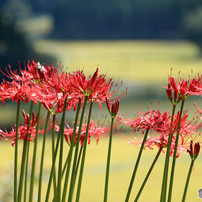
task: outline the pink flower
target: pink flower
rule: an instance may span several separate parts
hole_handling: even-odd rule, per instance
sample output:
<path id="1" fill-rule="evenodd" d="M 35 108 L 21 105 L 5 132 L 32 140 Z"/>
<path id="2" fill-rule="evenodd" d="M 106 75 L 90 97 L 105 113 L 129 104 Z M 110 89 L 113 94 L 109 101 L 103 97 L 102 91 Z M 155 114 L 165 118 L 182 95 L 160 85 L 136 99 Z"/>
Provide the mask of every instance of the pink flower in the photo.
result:
<path id="1" fill-rule="evenodd" d="M 19 83 L 14 81 L 10 82 L 6 82 L 5 80 L 1 83 L 0 88 L 0 99 L 4 106 L 4 104 L 5 100 L 9 100 L 9 99 L 13 101 L 18 102 L 18 100 L 20 100 L 24 102 L 29 102 L 29 100 L 33 100 L 36 105 L 37 101 L 36 92 L 34 87 L 26 83 Z"/>
<path id="2" fill-rule="evenodd" d="M 169 76 L 168 81 L 168 87 L 166 87 L 166 90 L 169 100 L 175 103 L 179 102 L 182 98 L 184 100 L 187 98 L 192 95 L 202 95 L 202 85 L 201 80 L 202 76 L 199 76 L 199 73 L 197 77 L 193 78 L 193 76 L 186 80 L 180 77 L 180 71 L 179 74 L 179 78 L 177 82 L 176 81 L 174 77 L 172 75 L 172 68 L 171 70 L 171 76 Z M 172 90 L 174 93 L 174 98 L 173 100 L 172 94 Z M 177 99 L 178 97 L 178 101 Z"/>
<path id="3" fill-rule="evenodd" d="M 93 136 L 95 138 L 96 142 L 97 145 L 99 141 L 100 136 L 101 137 L 105 137 L 109 135 L 111 127 L 111 124 L 109 123 L 105 126 L 104 127 L 105 121 L 103 123 L 99 122 L 96 124 L 93 119 L 92 121 L 91 119 L 88 132 L 88 144 L 90 144 L 91 138 Z M 64 135 L 68 144 L 71 142 L 74 129 L 73 125 L 75 124 L 73 122 L 72 126 L 69 126 L 67 123 L 66 126 L 64 129 Z M 80 142 L 82 146 L 85 139 L 87 126 L 87 125 L 85 122 L 84 124 L 82 124 L 81 134 L 80 137 Z M 76 145 L 78 136 L 79 128 L 78 126 L 76 129 L 75 141 L 74 142 Z M 118 122 L 115 122 L 114 126 L 114 130 L 117 129 L 117 128 L 119 124 Z M 59 131 L 60 127 L 56 124 L 55 126 L 55 130 L 58 131 Z M 114 133 L 115 135 L 118 131 L 119 132 L 120 128 L 116 133 Z M 79 123 L 78 124 L 79 126 Z"/>
<path id="4" fill-rule="evenodd" d="M 36 130 L 37 123 L 37 119 L 38 115 L 36 117 L 34 111 L 32 114 L 32 118 L 30 123 L 30 127 L 28 127 L 28 123 L 29 115 L 22 111 L 24 119 L 25 120 L 21 126 L 19 126 L 18 131 L 18 139 L 26 140 L 24 139 L 26 139 L 30 141 L 35 140 Z M 0 138 L 7 141 L 12 141 L 12 146 L 16 145 L 15 144 L 16 133 L 16 129 L 15 125 L 12 124 L 12 129 L 9 133 L 5 127 L 5 133 L 4 131 L 0 129 Z M 44 130 L 40 130 L 39 128 L 38 134 L 43 134 L 44 132 Z M 42 126 L 44 121 L 45 120 L 41 120 L 40 122 L 40 126 Z M 48 131 L 52 128 L 48 127 Z"/>
<path id="5" fill-rule="evenodd" d="M 150 131 L 155 131 L 159 133 L 163 133 L 170 132 L 172 128 L 171 127 L 171 121 L 170 123 L 171 114 L 170 116 L 168 111 L 167 113 L 166 111 L 162 114 L 159 107 L 157 110 L 153 110 L 153 106 L 152 106 L 152 110 L 148 110 L 148 111 L 144 113 L 143 111 L 139 112 L 140 111 L 135 112 L 137 113 L 137 118 L 133 119 L 128 118 L 124 118 L 120 113 L 117 115 L 117 119 L 124 125 L 128 126 L 132 128 L 134 132 L 141 130 L 143 134 L 146 129 L 150 129 Z"/>

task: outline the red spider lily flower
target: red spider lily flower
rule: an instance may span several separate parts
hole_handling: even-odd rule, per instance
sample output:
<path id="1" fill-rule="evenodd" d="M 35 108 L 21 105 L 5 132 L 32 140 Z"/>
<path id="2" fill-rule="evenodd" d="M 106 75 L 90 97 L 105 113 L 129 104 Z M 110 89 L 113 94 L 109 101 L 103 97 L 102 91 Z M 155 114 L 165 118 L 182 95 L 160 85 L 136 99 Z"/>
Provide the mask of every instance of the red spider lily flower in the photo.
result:
<path id="1" fill-rule="evenodd" d="M 117 115 L 117 119 L 124 125 L 128 126 L 132 128 L 134 132 L 141 130 L 143 134 L 146 129 L 150 129 L 151 132 L 155 131 L 159 133 L 167 133 L 171 131 L 172 130 L 171 125 L 171 120 L 170 122 L 171 115 L 168 114 L 170 113 L 166 111 L 162 114 L 159 107 L 157 110 L 151 109 L 153 110 L 148 110 L 145 114 L 143 111 L 139 112 L 138 111 L 136 112 L 138 116 L 137 118 L 133 119 L 128 118 L 124 118 L 120 113 Z"/>
<path id="2" fill-rule="evenodd" d="M 49 110 L 52 110 L 53 106 L 56 106 L 56 110 L 55 113 L 60 113 L 64 110 L 63 109 L 65 98 L 67 101 L 67 106 L 66 110 L 68 110 L 73 107 L 74 110 L 76 110 L 76 106 L 79 101 L 79 97 L 77 93 L 76 93 L 72 90 L 70 84 L 69 86 L 69 81 L 68 74 L 63 72 L 61 76 L 58 71 L 55 74 L 48 79 L 46 83 L 43 83 L 43 85 L 39 86 L 39 93 L 40 91 L 39 99 L 42 104 Z"/>
<path id="3" fill-rule="evenodd" d="M 199 142 L 196 142 L 194 145 L 194 149 L 193 147 L 193 143 L 192 139 L 190 143 L 190 147 L 191 148 L 187 149 L 187 151 L 190 155 L 190 156 L 193 161 L 198 157 L 200 149 L 200 145 Z"/>
<path id="4" fill-rule="evenodd" d="M 168 134 L 161 134 L 157 135 L 153 134 L 149 136 L 144 144 L 144 148 L 148 148 L 152 150 L 153 150 L 154 147 L 163 148 L 167 148 L 169 136 Z M 180 135 L 178 142 L 176 159 L 177 158 L 181 155 L 179 154 L 184 154 L 186 153 L 189 146 L 187 143 L 187 140 L 191 138 L 188 137 L 183 135 Z M 140 146 L 142 143 L 142 139 L 141 135 L 137 132 L 138 136 L 133 135 L 135 134 L 130 133 L 132 139 L 130 139 L 125 136 L 121 134 L 121 135 L 123 138 L 125 140 L 133 146 Z M 170 155 L 172 158 L 174 153 L 175 147 L 175 142 L 176 138 L 174 135 L 172 138 L 170 153 Z M 162 148 L 162 152 L 165 153 L 165 152 Z M 199 137 L 198 135 L 197 137 Z"/>
<path id="5" fill-rule="evenodd" d="M 9 64 L 8 67 L 10 69 L 5 68 L 6 73 L 4 73 L 1 69 L 0 71 L 7 77 L 12 80 L 20 82 L 28 82 L 33 81 L 38 83 L 39 82 L 43 82 L 47 80 L 51 75 L 58 71 L 58 67 L 54 69 L 52 63 L 49 67 L 48 63 L 46 66 L 40 64 L 40 62 L 35 62 L 33 59 L 32 62 L 28 61 L 27 64 L 27 69 L 25 64 L 23 69 L 22 70 L 19 64 L 19 68 L 20 70 L 18 74 L 17 70 L 12 70 L 11 66 Z"/>
<path id="6" fill-rule="evenodd" d="M 181 99 L 185 99 L 184 100 L 190 96 L 191 95 L 202 95 L 202 85 L 201 80 L 202 76 L 199 76 L 199 75 L 195 78 L 191 77 L 187 80 L 184 80 L 184 79 L 180 77 L 180 71 L 179 74 L 179 78 L 177 83 L 175 79 L 172 75 L 172 68 L 171 71 L 171 76 L 169 76 L 168 81 L 168 86 L 166 89 L 169 100 L 172 100 L 171 91 L 171 87 L 173 92 L 174 90 L 175 95 L 175 99 L 174 97 L 175 103 L 177 98 L 178 97 L 178 103 Z M 178 96 L 179 94 L 180 96 L 179 98 Z"/>
<path id="7" fill-rule="evenodd" d="M 20 127 L 19 125 L 18 132 L 18 139 L 26 140 L 31 141 L 33 140 L 34 142 L 36 133 L 37 120 L 38 114 L 36 117 L 34 111 L 32 114 L 32 118 L 30 123 L 30 127 L 28 127 L 28 125 L 29 115 L 27 114 L 23 111 L 23 116 L 25 121 L 24 122 Z M 5 133 L 4 131 L 0 129 L 0 138 L 6 141 L 12 141 L 12 146 L 15 146 L 16 130 L 16 129 L 15 125 L 12 124 L 12 129 L 9 133 L 6 128 L 5 126 Z M 40 130 L 39 129 L 38 134 L 43 134 L 44 132 L 44 130 Z M 43 124 L 44 120 L 43 120 L 41 121 L 40 122 L 40 128 Z M 49 125 L 48 130 L 48 132 L 51 128 Z M 29 133 L 29 137 L 28 135 Z"/>
<path id="8" fill-rule="evenodd" d="M 98 76 L 98 67 L 92 77 L 91 76 L 87 77 L 85 76 L 84 72 L 79 70 L 68 75 L 69 77 L 69 88 L 73 90 L 74 93 L 78 94 L 79 98 L 80 97 L 88 96 L 88 101 L 93 102 L 97 102 L 99 105 L 101 110 L 102 108 L 101 103 L 106 101 L 105 98 L 107 97 L 111 97 L 119 90 L 120 86 L 118 88 L 118 83 L 112 91 L 113 83 L 112 79 L 109 79 L 109 81 L 106 81 L 106 75 L 102 74 Z M 114 98 L 114 100 L 119 98 L 123 98 L 126 94 L 127 89 L 117 97 Z"/>
<path id="9" fill-rule="evenodd" d="M 36 92 L 34 86 L 30 86 L 29 84 L 25 83 L 19 83 L 14 81 L 10 82 L 6 82 L 5 80 L 1 83 L 0 88 L 0 99 L 4 106 L 5 99 L 6 100 L 10 100 L 18 102 L 18 100 L 20 100 L 24 102 L 29 102 L 29 100 L 33 100 L 36 105 L 37 101 Z"/>
<path id="10" fill-rule="evenodd" d="M 106 104 L 109 112 L 112 118 L 116 118 L 115 117 L 117 114 L 119 110 L 120 99 L 119 101 L 119 99 L 115 101 L 111 102 L 110 102 L 108 98 L 106 96 Z"/>
<path id="11" fill-rule="evenodd" d="M 109 123 L 108 122 L 106 126 L 104 126 L 106 118 L 105 119 L 103 123 L 99 122 L 97 124 L 93 121 L 95 120 L 90 120 L 90 123 L 88 133 L 88 144 L 90 144 L 91 140 L 91 136 L 95 136 L 94 137 L 96 141 L 96 144 L 98 144 L 100 136 L 101 137 L 105 137 L 109 135 L 111 127 L 111 124 Z M 66 140 L 68 144 L 70 144 L 72 139 L 74 128 L 72 123 L 72 127 L 67 124 L 66 123 L 66 127 L 64 129 L 64 135 Z M 85 122 L 82 126 L 80 138 L 80 143 L 82 147 L 83 144 L 85 139 L 86 133 L 87 125 Z M 74 142 L 76 146 L 78 136 L 79 128 L 78 126 L 76 129 L 75 141 Z M 113 129 L 116 130 L 119 124 L 119 122 L 115 122 Z M 55 130 L 58 131 L 59 131 L 60 127 L 56 124 L 55 126 Z M 119 129 L 118 131 L 113 134 L 115 134 L 119 132 L 121 130 Z M 79 123 L 78 124 L 79 126 Z"/>
<path id="12" fill-rule="evenodd" d="M 98 77 L 98 67 L 92 77 L 90 76 L 87 78 L 84 73 L 84 72 L 79 70 L 70 74 L 69 72 L 69 78 L 70 84 L 72 88 L 76 92 L 79 94 L 86 96 L 90 96 L 95 90 L 99 89 L 102 84 L 103 84 L 103 79 L 105 82 L 105 75 L 101 75 L 101 77 Z"/>
<path id="13" fill-rule="evenodd" d="M 175 129 L 178 127 L 180 112 L 179 110 L 178 113 L 174 115 L 173 127 L 173 131 L 177 133 L 179 130 L 180 134 L 184 133 L 182 134 L 187 135 L 191 137 L 192 137 L 192 135 L 196 133 L 196 131 L 200 129 L 202 125 L 201 119 L 200 118 L 196 116 L 196 117 L 194 116 L 191 120 L 188 114 L 188 110 L 184 111 L 181 118 L 180 129 L 178 130 Z"/>
<path id="14" fill-rule="evenodd" d="M 29 102 L 29 100 L 33 100 L 36 105 L 40 92 L 39 87 L 41 87 L 43 82 L 47 81 L 50 76 L 51 76 L 59 70 L 57 68 L 53 69 L 52 63 L 49 67 L 49 65 L 44 66 L 40 64 L 40 63 L 33 60 L 32 62 L 28 61 L 27 68 L 25 67 L 22 71 L 21 67 L 19 73 L 17 73 L 17 70 L 12 71 L 10 65 L 8 71 L 6 67 L 6 73 L 5 73 L 1 70 L 2 73 L 10 79 L 12 79 L 12 81 L 11 82 L 3 81 L 0 87 L 0 98 L 4 105 L 4 101 L 8 99 L 18 102 L 18 100 Z M 38 85 L 38 89 L 36 89 L 38 83 L 39 84 L 41 85 Z"/>
<path id="15" fill-rule="evenodd" d="M 166 92 L 169 99 L 173 104 L 177 104 L 181 99 L 181 97 L 178 93 L 178 92 L 174 90 L 174 100 L 172 95 L 173 93 L 172 94 L 173 89 L 172 89 L 170 84 L 169 83 L 167 89 L 166 87 Z"/>

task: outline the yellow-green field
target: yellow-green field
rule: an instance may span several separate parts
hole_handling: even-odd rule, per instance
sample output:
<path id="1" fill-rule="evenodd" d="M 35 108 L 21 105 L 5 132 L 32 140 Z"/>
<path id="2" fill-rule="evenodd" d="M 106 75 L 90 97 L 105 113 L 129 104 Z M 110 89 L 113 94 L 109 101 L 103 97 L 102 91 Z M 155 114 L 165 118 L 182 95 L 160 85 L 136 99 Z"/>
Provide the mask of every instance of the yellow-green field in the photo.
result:
<path id="1" fill-rule="evenodd" d="M 120 137 L 114 137 L 113 139 L 110 174 L 109 195 L 109 202 L 123 202 L 125 197 L 129 182 L 132 174 L 133 168 L 137 155 L 138 149 L 131 146 Z M 87 150 L 87 154 L 81 197 L 81 202 L 103 202 L 104 185 L 108 143 L 108 138 L 100 138 L 100 142 L 96 145 L 93 139 Z M 159 159 L 139 200 L 140 202 L 144 202 L 149 200 L 153 202 L 159 201 L 164 160 L 165 154 L 161 153 Z M 177 161 L 173 193 L 173 201 L 176 202 L 181 201 L 181 199 L 185 181 L 190 163 L 190 158 L 188 154 L 184 154 L 179 157 Z M 187 202 L 195 202 L 200 201 L 197 194 L 198 190 L 202 187 L 202 178 L 201 174 L 202 162 L 202 155 L 199 156 L 195 163 L 191 178 L 187 196 Z M 143 153 L 133 190 L 131 194 L 131 201 L 134 201 L 134 198 L 156 154 L 157 150 L 150 150 L 146 149 Z M 13 156 L 14 149 L 7 143 L 0 142 L 1 149 L 4 153 L 1 157 L 0 171 L 1 183 L 5 186 L 12 187 L 12 183 L 8 186 L 5 178 L 3 182 L 3 176 L 6 176 L 12 170 Z M 51 164 L 51 141 L 47 139 L 47 146 L 45 162 L 45 167 L 43 188 L 43 194 L 45 194 L 49 171 Z M 36 186 L 38 177 L 41 146 L 41 141 L 40 141 L 37 158 L 36 177 Z M 68 148 L 66 144 L 64 155 L 67 154 Z M 12 179 L 6 179 L 11 183 Z M 36 193 L 37 189 L 35 189 Z"/>
<path id="2" fill-rule="evenodd" d="M 175 76 L 180 70 L 183 76 L 187 76 L 192 70 L 197 73 L 201 71 L 202 60 L 197 57 L 199 54 L 197 47 L 193 44 L 186 41 L 112 41 L 63 41 L 41 40 L 34 43 L 36 51 L 43 53 L 48 53 L 56 57 L 59 63 L 61 61 L 64 66 L 70 68 L 67 70 L 72 71 L 78 68 L 84 68 L 86 74 L 92 74 L 98 65 L 101 73 L 107 73 L 108 77 L 112 77 L 116 80 L 121 80 L 126 83 L 131 82 L 141 84 L 165 84 L 167 81 L 167 76 L 172 67 Z"/>
<path id="3" fill-rule="evenodd" d="M 40 53 L 45 53 L 50 54 L 56 57 L 70 72 L 79 68 L 84 69 L 85 75 L 92 75 L 96 68 L 99 67 L 99 72 L 103 74 L 107 73 L 107 78 L 112 77 L 117 81 L 122 81 L 129 87 L 129 92 L 135 93 L 137 89 L 130 89 L 134 85 L 147 85 L 151 88 L 158 85 L 160 90 L 162 85 L 167 85 L 167 77 L 173 67 L 173 73 L 177 78 L 177 73 L 181 70 L 181 75 L 186 78 L 190 74 L 192 68 L 194 73 L 202 73 L 201 69 L 202 59 L 198 57 L 199 53 L 197 47 L 193 44 L 186 41 L 86 41 L 65 41 L 39 40 L 34 43 L 35 49 Z M 109 193 L 109 202 L 123 202 L 125 198 L 137 155 L 138 149 L 130 145 L 117 135 L 113 139 L 110 176 Z M 103 202 L 105 173 L 108 144 L 108 138 L 100 138 L 99 144 L 97 146 L 93 140 L 87 149 L 87 154 L 83 182 L 81 197 L 81 202 Z M 13 174 L 14 148 L 5 142 L 0 141 L 0 146 L 2 153 L 0 160 L 0 202 L 2 195 L 9 195 L 13 186 L 11 175 Z M 164 160 L 165 154 L 162 153 L 139 200 L 141 202 L 149 201 L 154 202 L 159 201 L 162 180 Z M 177 160 L 177 164 L 173 192 L 173 202 L 181 201 L 182 194 L 190 163 L 190 158 L 188 154 L 183 154 Z M 202 177 L 201 173 L 202 167 L 202 155 L 201 153 L 195 163 L 188 190 L 187 198 L 186 202 L 196 202 L 201 200 L 198 197 L 198 191 L 202 186 Z M 134 198 L 156 154 L 157 150 L 150 150 L 146 149 L 143 153 L 130 201 L 134 201 Z M 46 152 L 43 190 L 43 194 L 45 193 L 51 161 L 51 142 L 48 138 Z M 3 122 L 7 119 L 11 119 L 15 122 L 15 110 L 16 106 L 8 106 L 13 112 L 7 112 L 8 108 L 1 107 L 1 114 L 0 121 Z M 36 173 L 36 185 L 37 185 L 41 146 L 41 139 L 39 139 L 38 154 Z M 149 105 L 151 100 L 139 102 L 141 108 L 145 109 Z M 130 100 L 128 111 L 133 113 L 138 109 L 137 105 L 131 109 L 133 105 Z M 19 158 L 21 158 L 22 144 L 19 148 Z M 163 109 L 167 109 L 167 104 L 163 103 Z M 100 112 L 96 111 L 101 115 L 108 111 Z M 69 150 L 67 145 L 64 154 Z"/>

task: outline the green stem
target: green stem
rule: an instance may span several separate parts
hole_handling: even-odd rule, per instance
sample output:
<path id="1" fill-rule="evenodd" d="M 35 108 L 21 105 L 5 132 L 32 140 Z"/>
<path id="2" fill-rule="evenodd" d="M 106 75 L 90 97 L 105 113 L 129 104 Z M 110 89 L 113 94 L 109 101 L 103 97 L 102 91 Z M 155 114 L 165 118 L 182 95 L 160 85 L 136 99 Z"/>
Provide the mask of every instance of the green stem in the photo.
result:
<path id="1" fill-rule="evenodd" d="M 22 194 L 23 186 L 24 176 L 28 177 L 27 176 L 27 173 L 25 173 L 25 163 L 27 166 L 27 162 L 26 164 L 28 158 L 27 157 L 27 153 L 29 141 L 26 139 L 25 138 L 23 145 L 22 159 L 21 164 L 21 168 L 20 177 L 18 191 L 18 201 L 22 201 Z M 30 107 L 30 109 L 28 123 L 27 128 L 31 127 L 30 126 L 31 118 L 33 107 L 33 100 Z M 31 134 L 26 134 L 27 137 L 31 136 L 29 135 Z M 26 193 L 24 197 L 25 199 L 26 197 Z"/>
<path id="2" fill-rule="evenodd" d="M 68 153 L 65 164 L 62 171 L 62 177 L 63 177 L 67 166 L 69 161 L 69 153 Z M 82 151 L 82 148 L 84 147 L 80 147 L 79 155 L 77 164 L 76 169 L 76 176 L 77 174 L 77 173 L 79 165 L 81 155 Z M 54 201 L 56 200 L 54 196 L 53 202 Z"/>
<path id="3" fill-rule="evenodd" d="M 53 120 L 52 135 L 52 162 L 53 164 L 54 154 L 55 140 L 55 128 L 56 118 L 56 114 L 53 115 Z M 55 167 L 54 165 L 53 176 L 53 185 L 54 193 L 54 197 L 56 200 L 57 192 L 56 177 L 56 172 Z"/>
<path id="4" fill-rule="evenodd" d="M 66 104 L 67 98 L 65 99 L 64 108 L 63 115 L 60 127 L 60 134 L 59 132 L 60 140 L 60 150 L 59 159 L 58 174 L 58 178 L 57 193 L 57 201 L 60 202 L 61 194 L 61 189 L 62 173 L 62 166 L 63 152 L 64 132 L 65 116 Z"/>
<path id="5" fill-rule="evenodd" d="M 164 147 L 160 147 L 156 156 L 147 174 L 145 178 L 139 191 L 134 201 L 135 202 L 137 202 L 140 196 L 142 191 L 143 191 L 145 185 L 154 167 L 155 163 L 156 163 L 161 152 L 163 148 Z"/>
<path id="6" fill-rule="evenodd" d="M 88 134 L 90 122 L 92 110 L 93 102 L 91 102 L 89 112 L 87 124 L 86 133 L 85 139 L 83 145 L 84 143 L 83 149 L 83 153 L 82 157 L 81 166 L 79 177 L 78 187 L 77 189 L 76 202 L 79 202 L 80 196 L 81 187 L 82 183 L 83 173 L 85 160 L 86 152 L 88 141 Z"/>
<path id="7" fill-rule="evenodd" d="M 45 129 L 43 139 L 42 151 L 41 156 L 41 161 L 40 168 L 39 179 L 38 194 L 38 202 L 42 201 L 41 200 L 42 183 L 43 170 L 44 158 L 44 157 L 46 142 L 47 131 L 50 114 L 50 111 L 48 111 L 47 114 L 45 126 Z"/>
<path id="8" fill-rule="evenodd" d="M 77 165 L 75 171 L 76 175 L 75 175 L 77 178 L 77 174 L 80 162 L 81 156 L 83 150 L 83 146 L 81 146 L 80 149 L 78 158 Z M 76 177 L 75 180 L 76 182 Z"/>
<path id="9" fill-rule="evenodd" d="M 74 189 L 76 176 L 76 167 L 77 161 L 78 151 L 80 143 L 80 138 L 82 126 L 85 110 L 87 102 L 88 96 L 85 96 L 84 105 L 83 103 L 83 108 L 80 120 L 78 135 L 77 140 L 75 152 L 74 156 L 74 160 L 73 165 L 71 177 L 70 188 L 69 193 L 68 202 L 71 202 L 72 201 Z"/>
<path id="10" fill-rule="evenodd" d="M 188 174 L 185 186 L 183 195 L 182 202 L 185 202 L 187 191 L 188 187 L 191 174 L 194 163 L 194 160 L 191 160 L 191 162 Z"/>
<path id="11" fill-rule="evenodd" d="M 65 202 L 67 190 L 68 181 L 69 179 L 69 175 L 71 164 L 73 152 L 73 149 L 75 145 L 74 140 L 75 142 L 75 137 L 77 125 L 78 119 L 79 114 L 81 105 L 81 100 L 79 97 L 79 102 L 77 108 L 75 119 L 74 125 L 74 129 L 71 142 L 70 149 L 68 156 L 68 161 L 67 170 L 66 172 L 64 186 L 63 191 L 62 202 Z"/>
<path id="12" fill-rule="evenodd" d="M 61 135 L 60 133 L 64 132 L 63 130 L 62 132 L 62 128 L 60 125 L 60 128 L 57 139 L 56 146 L 54 150 L 54 153 L 52 165 L 50 174 L 49 179 L 47 190 L 45 200 L 45 202 L 49 202 L 50 191 L 52 180 L 54 174 L 55 168 L 55 164 L 58 150 L 60 139 L 61 141 Z M 63 109 L 63 113 L 61 123 L 62 126 L 62 122 L 63 124 L 65 119 L 66 105 L 66 101 L 65 101 Z M 63 129 L 64 130 L 64 127 Z"/>
<path id="13" fill-rule="evenodd" d="M 165 160 L 164 169 L 162 184 L 161 193 L 161 197 L 160 201 L 163 202 L 165 201 L 166 197 L 166 191 L 167 183 L 168 171 L 169 163 L 170 153 L 171 145 L 172 141 L 173 133 L 170 133 L 169 136 L 168 143 L 167 147 Z M 171 120 L 171 126 L 173 125 L 174 117 L 176 106 L 177 105 L 173 105 L 172 115 Z"/>
<path id="14" fill-rule="evenodd" d="M 113 129 L 114 119 L 112 116 L 111 125 L 110 135 L 109 139 L 108 152 L 107 164 L 106 169 L 105 184 L 104 198 L 104 202 L 107 202 L 108 191 L 109 177 L 110 162 L 111 156 L 112 140 Z"/>
<path id="15" fill-rule="evenodd" d="M 30 141 L 26 140 L 27 144 L 27 151 L 25 152 L 26 156 L 26 160 L 25 173 L 25 178 L 24 182 L 25 180 L 24 184 L 25 182 L 24 189 L 24 202 L 28 201 L 27 200 L 27 183 L 28 169 L 29 153 L 29 151 Z M 31 103 L 29 114 L 28 127 L 30 127 L 31 118 L 33 109 L 34 103 L 32 100 Z M 31 134 L 28 134 L 28 138 L 30 135 Z M 24 154 L 24 151 L 23 152 Z M 23 174 L 22 175 L 23 177 Z"/>
<path id="16" fill-rule="evenodd" d="M 179 119 L 178 126 L 177 130 L 178 130 L 176 137 L 175 143 L 175 147 L 173 157 L 171 172 L 170 181 L 168 196 L 168 202 L 171 202 L 172 193 L 173 183 L 174 177 L 175 167 L 177 152 L 178 143 L 180 130 L 181 120 L 183 110 L 185 101 L 183 98 L 181 105 Z"/>
<path id="17" fill-rule="evenodd" d="M 131 179 L 127 194 L 125 201 L 126 202 L 130 201 L 129 200 L 130 195 L 132 188 L 133 184 L 136 174 L 138 167 L 141 157 L 145 142 L 146 142 L 147 137 L 149 130 L 150 129 L 147 129 L 144 136 L 143 143 L 142 141 L 141 147 L 139 151 L 138 158 L 137 158 L 133 173 Z"/>
<path id="18" fill-rule="evenodd" d="M 34 187 L 35 171 L 36 160 L 37 150 L 38 137 L 38 133 L 40 118 L 42 104 L 40 102 L 39 104 L 38 115 L 37 120 L 36 133 L 35 138 L 34 149 L 33 153 L 32 166 L 31 176 L 30 189 L 29 202 L 32 202 L 33 200 L 33 193 Z"/>
<path id="19" fill-rule="evenodd" d="M 17 190 L 17 184 L 18 182 L 17 183 L 18 168 L 17 170 L 18 164 L 18 136 L 19 120 L 19 116 L 20 106 L 21 100 L 18 100 L 17 108 L 16 121 L 16 129 L 15 144 L 15 150 L 14 165 L 14 202 L 17 202 L 18 201 Z"/>
<path id="20" fill-rule="evenodd" d="M 62 179 L 63 177 L 68 164 L 69 158 L 69 153 L 68 151 L 68 155 L 67 155 L 65 163 L 62 170 Z"/>

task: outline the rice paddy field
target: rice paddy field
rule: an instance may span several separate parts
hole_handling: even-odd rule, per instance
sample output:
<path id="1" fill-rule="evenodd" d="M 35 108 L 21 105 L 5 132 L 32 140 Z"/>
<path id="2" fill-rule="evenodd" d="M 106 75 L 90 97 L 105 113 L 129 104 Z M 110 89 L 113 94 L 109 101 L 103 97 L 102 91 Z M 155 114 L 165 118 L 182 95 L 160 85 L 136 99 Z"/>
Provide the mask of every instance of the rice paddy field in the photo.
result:
<path id="1" fill-rule="evenodd" d="M 185 41 L 80 41 L 67 41 L 39 40 L 34 43 L 35 49 L 40 53 L 45 53 L 50 54 L 57 58 L 59 64 L 60 60 L 65 67 L 68 67 L 67 71 L 73 71 L 77 69 L 84 69 L 85 75 L 92 75 L 98 66 L 100 74 L 107 74 L 107 78 L 113 77 L 114 82 L 124 81 L 120 91 L 128 87 L 128 95 L 121 102 L 121 109 L 124 113 L 127 106 L 128 115 L 132 117 L 139 108 L 138 104 L 143 110 L 150 106 L 150 101 L 153 101 L 155 108 L 159 105 L 157 100 L 161 100 L 161 110 L 170 110 L 172 105 L 166 100 L 165 91 L 162 87 L 167 85 L 167 80 L 171 67 L 174 76 L 178 79 L 178 72 L 181 71 L 181 76 L 187 79 L 189 74 L 201 73 L 202 62 L 198 48 L 192 43 Z M 125 198 L 134 166 L 138 153 L 138 148 L 133 147 L 129 144 L 119 135 L 113 136 L 108 200 L 110 202 L 123 202 Z M 81 194 L 81 202 L 103 202 L 106 163 L 108 144 L 108 138 L 101 138 L 97 146 L 94 140 L 88 145 L 85 169 Z M 0 201 L 12 201 L 13 171 L 14 148 L 10 144 L 0 141 L 0 146 L 2 153 L 0 160 Z M 154 202 L 159 201 L 163 172 L 165 154 L 162 152 L 139 200 L 141 202 L 150 201 Z M 181 201 L 187 175 L 191 160 L 188 154 L 183 154 L 177 160 L 172 201 L 175 202 Z M 202 186 L 202 154 L 199 154 L 194 166 L 191 177 L 186 200 L 188 202 L 193 202 L 201 201 L 198 197 L 198 191 Z M 130 201 L 133 201 L 148 170 L 157 152 L 157 149 L 151 150 L 145 149 L 141 160 L 136 178 L 131 195 Z M 47 143 L 43 182 L 43 198 L 45 195 L 51 163 L 51 141 L 48 137 Z M 15 120 L 15 111 L 16 105 L 12 105 L 8 103 L 5 108 L 1 105 L 1 115 L 0 119 L 1 123 L 10 120 Z M 103 111 L 100 112 L 99 108 L 95 108 L 93 115 L 98 119 L 103 115 L 108 113 L 106 107 L 103 106 Z M 192 103 L 196 102 L 201 106 L 201 98 L 194 99 L 190 98 L 186 105 L 194 110 Z M 38 152 L 39 162 L 42 142 L 42 138 L 39 138 Z M 36 171 L 36 188 L 38 178 L 39 164 L 37 164 Z M 22 141 L 19 147 L 19 158 L 21 157 L 22 145 Z M 64 158 L 68 152 L 68 145 L 65 145 Z M 34 201 L 37 201 L 37 187 L 35 190 Z M 129 136 L 127 129 L 123 130 L 124 135 Z M 31 152 L 33 148 L 33 144 L 31 144 Z"/>

